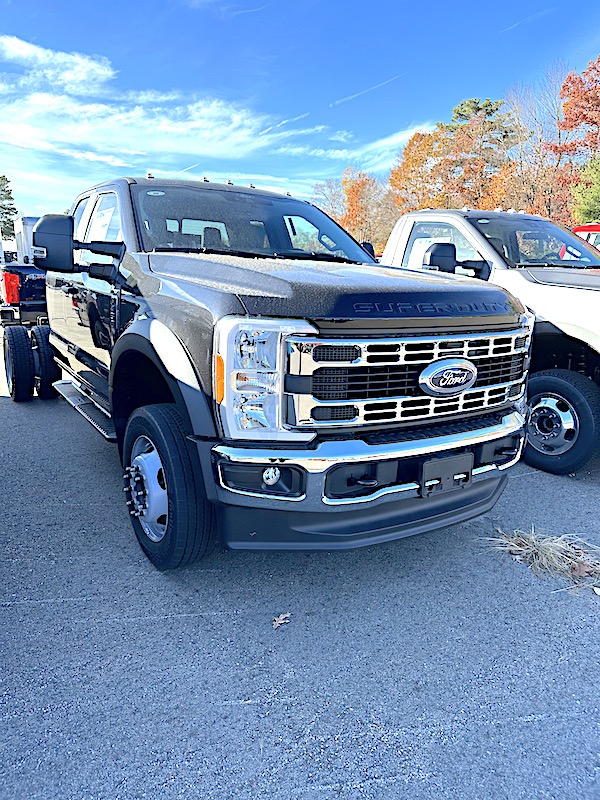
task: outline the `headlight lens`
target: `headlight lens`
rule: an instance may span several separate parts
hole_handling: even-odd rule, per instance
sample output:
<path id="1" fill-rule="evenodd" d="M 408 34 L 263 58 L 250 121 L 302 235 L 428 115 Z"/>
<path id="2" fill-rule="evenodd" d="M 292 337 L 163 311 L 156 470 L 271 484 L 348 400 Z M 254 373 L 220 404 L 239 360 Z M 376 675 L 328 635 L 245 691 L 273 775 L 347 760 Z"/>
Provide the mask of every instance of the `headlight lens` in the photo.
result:
<path id="1" fill-rule="evenodd" d="M 285 337 L 292 334 L 307 334 L 313 336 L 317 333 L 316 328 L 301 320 L 277 319 L 245 319 L 237 317 L 226 317 L 218 322 L 215 331 L 214 366 L 214 396 L 218 400 L 217 407 L 224 434 L 228 438 L 241 438 L 269 440 L 310 440 L 315 433 L 291 431 L 283 426 L 283 379 L 286 361 Z M 219 360 L 222 364 L 223 374 L 220 378 Z"/>

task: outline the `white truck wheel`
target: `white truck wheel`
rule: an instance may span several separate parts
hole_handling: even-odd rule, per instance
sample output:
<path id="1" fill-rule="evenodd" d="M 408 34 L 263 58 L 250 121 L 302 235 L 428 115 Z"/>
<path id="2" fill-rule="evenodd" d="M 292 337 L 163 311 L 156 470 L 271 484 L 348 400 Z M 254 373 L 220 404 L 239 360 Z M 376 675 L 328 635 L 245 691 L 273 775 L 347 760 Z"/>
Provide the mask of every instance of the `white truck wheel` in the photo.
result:
<path id="1" fill-rule="evenodd" d="M 556 474 L 568 474 L 584 466 L 600 449 L 600 388 L 586 376 L 566 370 L 554 369 L 534 373 L 530 378 L 528 391 L 530 414 L 527 429 L 527 442 L 523 459 L 532 466 Z"/>

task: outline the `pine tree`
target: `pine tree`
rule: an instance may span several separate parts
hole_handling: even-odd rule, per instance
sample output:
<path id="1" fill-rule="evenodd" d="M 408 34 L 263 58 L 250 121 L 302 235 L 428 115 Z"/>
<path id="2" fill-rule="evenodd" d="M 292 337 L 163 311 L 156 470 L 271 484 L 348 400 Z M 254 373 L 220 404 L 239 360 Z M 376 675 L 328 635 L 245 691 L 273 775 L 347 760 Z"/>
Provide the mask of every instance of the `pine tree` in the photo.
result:
<path id="1" fill-rule="evenodd" d="M 17 215 L 17 211 L 15 207 L 12 192 L 10 188 L 8 179 L 4 176 L 0 174 L 0 235 L 5 238 L 9 238 L 14 236 L 14 219 Z"/>
<path id="2" fill-rule="evenodd" d="M 574 215 L 579 223 L 585 223 L 600 220 L 600 156 L 589 162 L 582 171 L 580 183 L 573 188 L 573 194 L 576 202 L 574 210 Z"/>

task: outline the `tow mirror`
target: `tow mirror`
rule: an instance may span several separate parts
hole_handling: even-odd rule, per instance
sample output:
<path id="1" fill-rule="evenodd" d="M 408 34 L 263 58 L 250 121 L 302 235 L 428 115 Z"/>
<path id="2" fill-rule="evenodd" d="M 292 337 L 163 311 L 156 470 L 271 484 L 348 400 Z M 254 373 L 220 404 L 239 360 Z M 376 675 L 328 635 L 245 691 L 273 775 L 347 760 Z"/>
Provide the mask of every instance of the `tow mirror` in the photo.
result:
<path id="1" fill-rule="evenodd" d="M 431 245 L 425 253 L 423 260 L 423 265 L 430 267 L 437 267 L 439 271 L 450 273 L 454 273 L 457 265 L 456 254 L 456 248 L 454 244 L 450 243 L 442 243 L 438 242 Z"/>
<path id="2" fill-rule="evenodd" d="M 72 216 L 50 214 L 42 216 L 33 228 L 33 242 L 32 253 L 35 266 L 41 269 L 65 272 L 74 272 L 75 268 L 73 257 L 74 243 L 73 237 L 74 229 L 74 220 Z"/>
<path id="3" fill-rule="evenodd" d="M 124 242 L 89 242 L 83 243 L 73 239 L 74 227 L 74 220 L 72 216 L 64 215 L 44 215 L 36 224 L 33 229 L 33 246 L 32 250 L 34 263 L 40 269 L 62 272 L 76 272 L 82 269 L 74 263 L 73 254 L 74 250 L 88 250 L 95 254 L 108 256 L 117 260 L 117 265 L 121 263 L 126 250 Z"/>

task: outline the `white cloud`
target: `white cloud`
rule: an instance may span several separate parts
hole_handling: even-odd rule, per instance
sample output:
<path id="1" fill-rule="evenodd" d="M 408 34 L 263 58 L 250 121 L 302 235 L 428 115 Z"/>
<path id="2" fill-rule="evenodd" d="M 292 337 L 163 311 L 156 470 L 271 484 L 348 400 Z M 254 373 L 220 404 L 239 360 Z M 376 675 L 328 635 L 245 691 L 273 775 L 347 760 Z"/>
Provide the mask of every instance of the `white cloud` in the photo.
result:
<path id="1" fill-rule="evenodd" d="M 179 101 L 183 99 L 182 93 L 176 90 L 165 92 L 161 92 L 154 90 L 146 90 L 142 91 L 130 91 L 124 94 L 119 98 L 122 100 L 142 104 L 155 104 L 166 103 L 174 101 Z"/>
<path id="2" fill-rule="evenodd" d="M 329 138 L 331 141 L 335 141 L 343 143 L 347 143 L 351 141 L 355 136 L 349 131 L 344 130 L 340 130 L 330 135 Z"/>
<path id="3" fill-rule="evenodd" d="M 347 166 L 351 164 L 365 170 L 377 172 L 388 170 L 392 167 L 400 150 L 416 132 L 432 131 L 435 125 L 428 123 L 394 133 L 378 140 L 351 148 L 327 148 L 313 147 L 309 145 L 284 145 L 277 148 L 274 152 L 281 155 L 311 157 L 326 159 L 340 162 Z"/>
<path id="4" fill-rule="evenodd" d="M 100 56 L 90 56 L 74 52 L 70 53 L 58 52 L 35 45 L 13 36 L 2 35 L 0 39 L 0 60 L 25 69 L 25 73 L 16 78 L 16 86 L 23 88 L 36 88 L 46 85 L 70 94 L 79 95 L 93 94 L 113 78 L 116 74 L 107 58 Z"/>
<path id="5" fill-rule="evenodd" d="M 143 157 L 145 168 L 180 155 L 202 158 L 240 159 L 274 146 L 277 142 L 291 137 L 306 136 L 324 131 L 324 126 L 299 129 L 284 127 L 308 116 L 304 113 L 292 119 L 280 120 L 216 98 L 192 98 L 186 101 L 179 91 L 160 92 L 149 90 L 118 94 L 106 92 L 106 84 L 116 74 L 105 58 L 56 52 L 23 41 L 12 36 L 1 36 L 0 41 L 0 60 L 23 67 L 23 72 L 12 86 L 3 82 L 3 114 L 0 120 L 0 144 L 51 152 L 77 159 L 98 160 L 114 166 L 131 166 L 135 171 Z M 86 92 L 90 99 L 81 99 Z"/>

